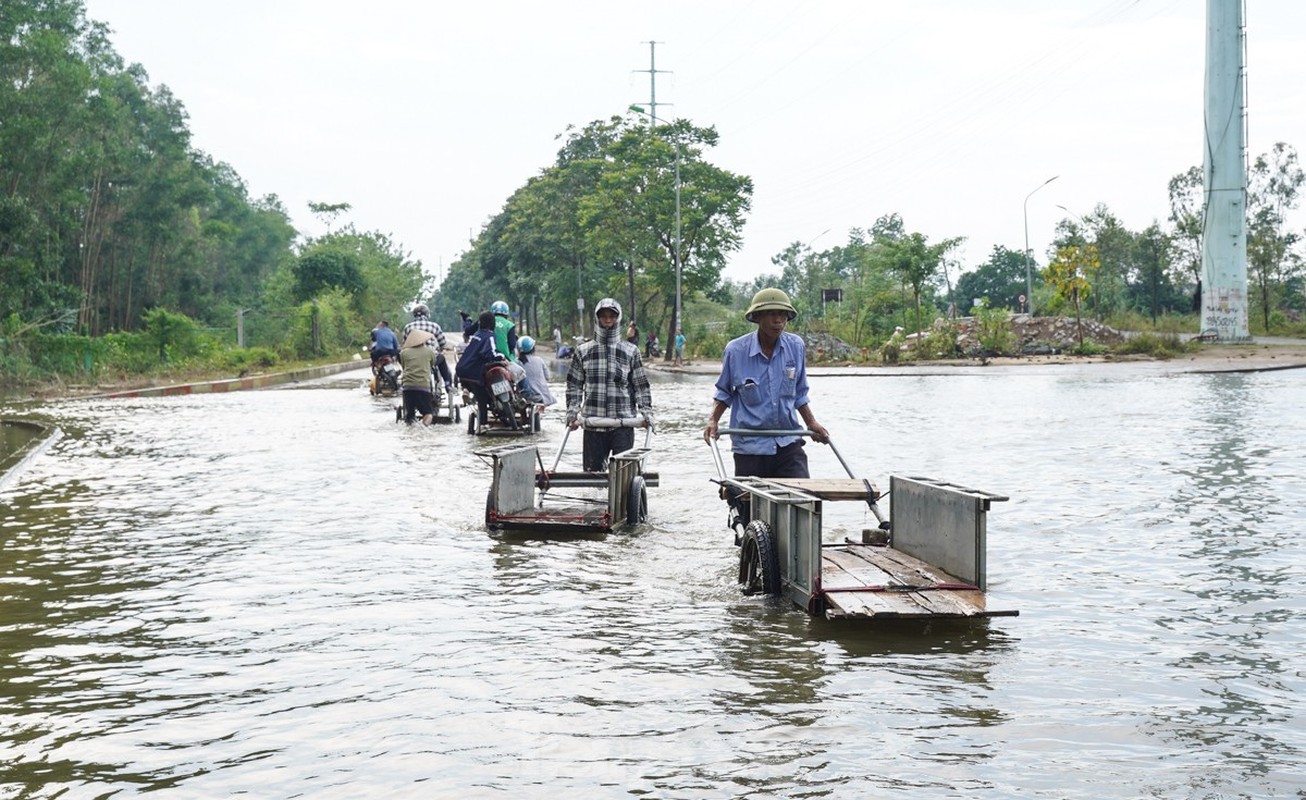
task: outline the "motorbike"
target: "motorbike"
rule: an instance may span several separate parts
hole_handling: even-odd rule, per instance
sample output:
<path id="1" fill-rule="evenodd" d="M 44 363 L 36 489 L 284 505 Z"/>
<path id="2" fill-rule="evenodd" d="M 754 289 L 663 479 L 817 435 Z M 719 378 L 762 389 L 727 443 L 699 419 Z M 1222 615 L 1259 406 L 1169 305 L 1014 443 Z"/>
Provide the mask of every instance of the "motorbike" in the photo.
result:
<path id="1" fill-rule="evenodd" d="M 369 386 L 372 396 L 393 396 L 399 393 L 402 368 L 397 358 L 388 354 L 381 357 L 372 368 L 374 374 Z"/>
<path id="2" fill-rule="evenodd" d="M 473 386 L 464 384 L 465 404 L 475 403 L 476 410 L 468 415 L 468 434 L 496 433 L 522 434 L 540 431 L 540 423 L 535 404 L 529 402 L 521 395 L 507 362 L 499 361 L 489 364 L 484 370 L 482 384 Z"/>

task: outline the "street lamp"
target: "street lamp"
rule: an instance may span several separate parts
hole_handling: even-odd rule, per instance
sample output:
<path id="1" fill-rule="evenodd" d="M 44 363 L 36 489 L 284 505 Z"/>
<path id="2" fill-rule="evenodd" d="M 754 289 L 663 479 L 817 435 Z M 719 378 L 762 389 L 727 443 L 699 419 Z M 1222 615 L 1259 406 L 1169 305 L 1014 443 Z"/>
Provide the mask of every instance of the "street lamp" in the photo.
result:
<path id="1" fill-rule="evenodd" d="M 1049 178 L 1029 193 L 1024 200 L 1024 219 L 1025 253 L 1027 280 L 1027 290 L 1028 312 L 1033 315 L 1033 304 L 1031 258 L 1029 244 L 1027 207 L 1029 198 L 1038 191 L 1059 177 L 1059 175 Z"/>
<path id="2" fill-rule="evenodd" d="M 669 355 L 674 348 L 674 332 L 680 331 L 682 306 L 681 293 L 681 275 L 682 269 L 681 258 L 681 179 L 680 175 L 681 151 L 678 139 L 672 139 L 675 150 L 674 192 L 675 198 L 675 244 L 673 258 L 675 273 L 675 301 L 673 333 L 673 340 L 665 351 Z M 650 120 L 666 124 L 667 123 L 638 105 L 630 105 L 629 110 L 649 116 Z"/>

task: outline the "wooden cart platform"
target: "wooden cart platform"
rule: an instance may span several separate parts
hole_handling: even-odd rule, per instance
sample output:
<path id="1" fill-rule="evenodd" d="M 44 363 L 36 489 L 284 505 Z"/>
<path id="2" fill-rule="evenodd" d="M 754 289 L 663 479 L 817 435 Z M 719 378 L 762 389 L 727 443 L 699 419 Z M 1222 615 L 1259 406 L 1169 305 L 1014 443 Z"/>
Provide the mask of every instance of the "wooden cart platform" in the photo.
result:
<path id="1" fill-rule="evenodd" d="M 1015 616 L 1017 611 L 988 609 L 984 592 L 980 587 L 888 545 L 886 536 L 882 543 L 846 539 L 843 543 L 822 543 L 819 591 L 823 596 L 824 613 L 827 618 L 912 617 L 958 617 Z M 771 482 L 825 501 L 878 501 L 882 495 L 869 480 L 852 478 L 772 478 Z M 987 500 L 1006 499 L 988 495 Z"/>
<path id="2" fill-rule="evenodd" d="M 831 619 L 921 619 L 976 618 L 1018 615 L 1019 611 L 990 608 L 986 596 L 986 515 L 992 502 L 1008 498 L 928 478 L 892 476 L 890 496 L 893 501 L 893 525 L 863 532 L 863 541 L 824 542 L 822 538 L 823 505 L 831 501 L 861 501 L 874 508 L 881 495 L 872 482 L 856 478 L 723 478 L 724 487 L 747 495 L 750 519 L 738 540 L 741 547 L 740 580 L 746 591 L 784 596 L 813 615 Z"/>
<path id="3" fill-rule="evenodd" d="M 634 526 L 646 521 L 648 511 L 647 488 L 659 486 L 658 473 L 644 470 L 651 449 L 639 446 L 610 456 L 607 472 L 561 471 L 544 468 L 536 445 L 514 444 L 475 451 L 475 455 L 490 460 L 494 479 L 487 496 L 485 523 L 488 529 L 522 531 L 552 534 L 607 533 L 620 526 Z M 567 494 L 580 489 L 584 494 Z"/>

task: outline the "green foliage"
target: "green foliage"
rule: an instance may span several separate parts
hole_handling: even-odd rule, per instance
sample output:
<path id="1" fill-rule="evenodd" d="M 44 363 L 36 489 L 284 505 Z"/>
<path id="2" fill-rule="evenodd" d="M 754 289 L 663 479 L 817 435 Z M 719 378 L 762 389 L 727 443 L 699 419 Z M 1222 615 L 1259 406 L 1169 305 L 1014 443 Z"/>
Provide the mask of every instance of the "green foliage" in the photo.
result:
<path id="1" fill-rule="evenodd" d="M 990 308 L 985 303 L 975 308 L 977 341 L 982 349 L 996 355 L 1015 355 L 1017 347 L 1017 338 L 1011 326 L 1009 313 L 1003 308 Z"/>
<path id="2" fill-rule="evenodd" d="M 1197 333 L 1199 321 L 1196 314 L 1162 314 L 1154 319 L 1132 310 L 1124 310 L 1114 314 L 1103 320 L 1105 324 L 1117 330 L 1151 332 L 1166 334 Z"/>
<path id="3" fill-rule="evenodd" d="M 663 340 L 670 340 L 675 301 L 676 267 L 679 260 L 683 302 L 716 290 L 727 254 L 738 248 L 742 226 L 751 201 L 752 182 L 709 163 L 702 154 L 718 143 L 717 131 L 681 120 L 650 129 L 629 118 L 615 117 L 572 132 L 554 164 L 516 190 L 501 213 L 485 226 L 472 248 L 455 263 L 432 307 L 447 320 L 455 309 L 481 310 L 494 300 L 504 300 L 525 313 L 527 321 L 546 331 L 553 323 L 582 336 L 591 329 L 589 311 L 600 296 L 620 298 L 627 318 L 637 318 L 644 330 L 657 327 Z M 680 215 L 679 259 L 677 255 L 676 196 L 679 185 Z M 587 312 L 576 312 L 576 297 L 584 298 Z"/>
<path id="4" fill-rule="evenodd" d="M 1155 358 L 1166 359 L 1178 356 L 1191 351 L 1198 345 L 1192 341 L 1186 341 L 1176 334 L 1170 333 L 1141 332 L 1110 348 L 1110 352 L 1119 355 L 1144 355 Z"/>
<path id="5" fill-rule="evenodd" d="M 301 255 L 296 261 L 292 269 L 295 280 L 294 287 L 294 298 L 300 302 L 308 300 L 327 290 L 338 289 L 352 296 L 363 289 L 362 266 L 361 259 L 356 252 L 331 243 L 324 243 L 316 246 Z"/>
<path id="6" fill-rule="evenodd" d="M 1085 344 L 1082 327 L 1082 302 L 1090 293 L 1091 286 L 1090 277 L 1096 273 L 1100 265 L 1097 248 L 1094 244 L 1065 246 L 1059 249 L 1056 256 L 1044 271 L 1043 275 L 1047 284 L 1053 287 L 1057 298 L 1068 303 L 1073 307 L 1077 325 L 1077 339 L 1081 349 Z"/>
<path id="7" fill-rule="evenodd" d="M 960 358 L 963 354 L 958 343 L 959 329 L 955 323 L 945 320 L 933 326 L 922 336 L 917 339 L 913 350 L 916 357 L 921 360 L 942 360 Z"/>
<path id="8" fill-rule="evenodd" d="M 1074 355 L 1088 357 L 1102 355 L 1108 352 L 1108 348 L 1090 340 L 1078 342 L 1069 352 Z"/>
<path id="9" fill-rule="evenodd" d="M 285 342 L 285 349 L 292 358 L 305 359 L 356 352 L 365 344 L 367 333 L 370 329 L 353 308 L 350 295 L 342 289 L 334 288 L 324 291 L 315 298 L 300 305 L 290 322 Z"/>
<path id="10" fill-rule="evenodd" d="M 225 369 L 240 372 L 266 369 L 277 366 L 281 360 L 278 354 L 269 348 L 259 347 L 240 349 L 230 349 L 223 351 L 218 362 Z"/>
<path id="11" fill-rule="evenodd" d="M 757 326 L 747 322 L 740 313 L 729 313 L 725 318 L 724 323 L 715 324 L 710 328 L 702 325 L 692 326 L 686 338 L 693 343 L 692 350 L 696 358 L 721 359 L 726 344 L 733 339 L 755 330 Z"/>
<path id="12" fill-rule="evenodd" d="M 145 339 L 157 354 L 160 363 L 166 363 L 171 360 L 184 360 L 194 356 L 199 352 L 201 339 L 196 323 L 185 315 L 173 313 L 161 308 L 155 308 L 144 313 L 143 318 Z"/>
<path id="13" fill-rule="evenodd" d="M 1027 293 L 1027 262 L 1022 254 L 996 244 L 987 261 L 975 269 L 960 276 L 956 283 L 956 294 L 959 310 L 964 313 L 971 309 L 975 300 L 985 301 L 990 308 L 1020 311 L 1018 297 Z"/>
<path id="14" fill-rule="evenodd" d="M 905 339 L 900 328 L 894 332 L 883 344 L 879 349 L 880 356 L 882 361 L 887 364 L 896 364 L 904 359 L 903 347 Z"/>

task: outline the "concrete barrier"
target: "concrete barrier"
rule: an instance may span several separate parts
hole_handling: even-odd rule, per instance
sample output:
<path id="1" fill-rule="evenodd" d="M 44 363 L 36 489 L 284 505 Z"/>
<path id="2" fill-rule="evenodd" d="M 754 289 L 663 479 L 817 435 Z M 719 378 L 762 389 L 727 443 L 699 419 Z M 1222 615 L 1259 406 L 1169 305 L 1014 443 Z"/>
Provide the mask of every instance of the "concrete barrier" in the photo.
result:
<path id="1" fill-rule="evenodd" d="M 62 437 L 62 433 L 58 427 L 29 421 L 2 419 L 0 423 L 0 489 L 4 488 L 16 479 L 23 470 L 43 451 Z"/>
<path id="2" fill-rule="evenodd" d="M 166 386 L 144 387 L 91 395 L 86 398 L 125 398 L 170 396 L 227 392 L 261 388 L 287 383 L 294 383 L 366 367 L 367 361 L 351 361 L 277 373 L 273 373 Z"/>

